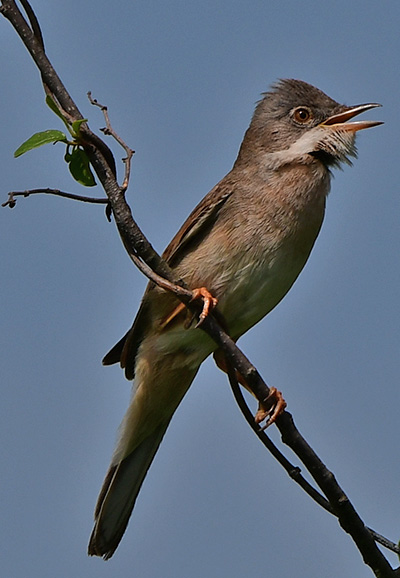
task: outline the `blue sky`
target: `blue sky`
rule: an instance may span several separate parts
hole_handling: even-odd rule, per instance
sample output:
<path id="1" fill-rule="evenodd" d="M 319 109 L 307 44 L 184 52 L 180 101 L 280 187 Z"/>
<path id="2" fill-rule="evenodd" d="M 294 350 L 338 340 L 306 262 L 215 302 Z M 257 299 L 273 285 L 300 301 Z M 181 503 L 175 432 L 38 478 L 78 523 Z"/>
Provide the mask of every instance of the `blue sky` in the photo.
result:
<path id="1" fill-rule="evenodd" d="M 323 229 L 306 268 L 285 300 L 239 343 L 269 383 L 283 391 L 300 430 L 336 476 L 367 524 L 397 542 L 400 532 L 398 495 L 399 465 L 399 240 L 400 195 L 397 177 L 399 132 L 399 2 L 276 2 L 215 0 L 211 2 L 159 1 L 50 3 L 32 0 L 43 29 L 48 55 L 93 129 L 103 126 L 101 114 L 87 103 L 86 91 L 108 105 L 113 125 L 136 152 L 128 198 L 139 224 L 160 252 L 195 205 L 231 167 L 258 98 L 277 78 L 300 78 L 318 86 L 336 100 L 349 104 L 380 102 L 384 107 L 367 115 L 386 124 L 358 135 L 359 160 L 335 174 Z M 0 210 L 0 247 L 3 272 L 0 288 L 2 402 L 0 407 L 2 576 L 54 578 L 134 576 L 138 578 L 241 578 L 245 576 L 363 577 L 370 575 L 356 549 L 334 520 L 306 497 L 265 451 L 238 412 L 223 374 L 207 361 L 177 413 L 146 480 L 126 534 L 114 558 L 107 562 L 85 556 L 94 505 L 114 444 L 116 431 L 130 397 L 130 386 L 118 368 L 103 368 L 99 360 L 132 323 L 145 283 L 124 252 L 113 224 L 108 224 L 101 208 L 48 197 L 21 199 L 14 210 Z M 32 132 L 61 126 L 44 104 L 38 73 L 7 21 L 0 19 L 2 203 L 8 191 L 46 186 L 81 193 L 62 162 L 62 145 L 37 150 L 14 161 L 12 153 Z M 113 146 L 118 160 L 123 153 Z"/>

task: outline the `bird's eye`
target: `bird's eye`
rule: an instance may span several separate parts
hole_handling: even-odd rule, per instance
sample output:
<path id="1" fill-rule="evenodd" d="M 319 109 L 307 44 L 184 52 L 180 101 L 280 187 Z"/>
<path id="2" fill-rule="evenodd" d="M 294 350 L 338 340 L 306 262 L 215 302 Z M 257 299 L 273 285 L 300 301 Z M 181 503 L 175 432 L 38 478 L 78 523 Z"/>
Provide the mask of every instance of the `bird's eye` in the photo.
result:
<path id="1" fill-rule="evenodd" d="M 297 107 L 293 112 L 293 117 L 296 122 L 300 124 L 305 124 L 309 123 L 312 119 L 313 118 L 312 113 L 310 109 L 306 107 Z"/>

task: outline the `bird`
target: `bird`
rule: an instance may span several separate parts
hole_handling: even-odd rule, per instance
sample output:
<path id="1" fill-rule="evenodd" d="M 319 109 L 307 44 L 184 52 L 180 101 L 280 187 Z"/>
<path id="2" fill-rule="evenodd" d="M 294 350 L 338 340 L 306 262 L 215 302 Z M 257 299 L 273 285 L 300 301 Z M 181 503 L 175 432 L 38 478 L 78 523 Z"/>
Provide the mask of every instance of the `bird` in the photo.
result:
<path id="1" fill-rule="evenodd" d="M 348 106 L 340 104 L 315 87 L 301 80 L 285 79 L 276 82 L 259 100 L 232 169 L 203 199 L 192 212 L 163 253 L 163 257 L 177 276 L 191 289 L 204 288 L 212 310 L 221 315 L 228 333 L 235 341 L 270 312 L 286 295 L 305 265 L 322 225 L 333 169 L 351 163 L 356 154 L 355 137 L 357 132 L 383 123 L 369 120 L 351 121 L 353 117 L 381 105 L 376 103 Z M 222 358 L 216 344 L 195 322 L 173 294 L 149 282 L 131 328 L 103 359 L 105 365 L 120 363 L 128 380 L 135 380 L 132 399 L 120 427 L 118 441 L 95 508 L 95 521 L 87 553 L 108 559 L 114 554 L 125 532 L 139 491 L 175 411 L 185 395 L 203 361 L 213 352 L 218 365 L 224 370 Z"/>

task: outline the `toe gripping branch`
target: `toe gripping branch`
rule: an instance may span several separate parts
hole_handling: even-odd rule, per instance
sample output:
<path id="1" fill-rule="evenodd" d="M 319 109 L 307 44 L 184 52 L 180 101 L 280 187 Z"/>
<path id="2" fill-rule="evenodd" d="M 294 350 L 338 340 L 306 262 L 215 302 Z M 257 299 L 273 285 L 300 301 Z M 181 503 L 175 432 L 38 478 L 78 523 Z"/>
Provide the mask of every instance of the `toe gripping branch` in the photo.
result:
<path id="1" fill-rule="evenodd" d="M 197 328 L 203 323 L 206 318 L 217 305 L 219 301 L 208 291 L 206 287 L 201 287 L 193 290 L 193 294 L 192 301 L 200 299 L 204 300 L 203 301 L 203 306 L 202 311 L 199 317 L 199 320 L 196 326 Z"/>
<path id="2" fill-rule="evenodd" d="M 206 287 L 201 287 L 193 290 L 192 295 L 191 302 L 199 299 L 203 299 L 203 305 L 202 310 L 199 316 L 199 320 L 196 325 L 196 328 L 200 327 L 204 321 L 211 312 L 217 305 L 218 301 L 207 289 Z M 161 323 L 161 326 L 163 329 L 168 325 L 182 312 L 186 309 L 186 305 L 184 303 L 180 303 Z M 193 318 L 191 315 L 191 319 L 188 325 L 190 325 Z"/>
<path id="3" fill-rule="evenodd" d="M 260 429 L 264 430 L 275 422 L 277 418 L 281 415 L 287 406 L 287 404 L 283 397 L 282 393 L 274 387 L 270 387 L 270 392 L 268 396 L 262 403 L 260 401 L 259 407 L 255 416 L 255 422 L 259 424 L 266 419 L 267 421 L 265 425 Z"/>

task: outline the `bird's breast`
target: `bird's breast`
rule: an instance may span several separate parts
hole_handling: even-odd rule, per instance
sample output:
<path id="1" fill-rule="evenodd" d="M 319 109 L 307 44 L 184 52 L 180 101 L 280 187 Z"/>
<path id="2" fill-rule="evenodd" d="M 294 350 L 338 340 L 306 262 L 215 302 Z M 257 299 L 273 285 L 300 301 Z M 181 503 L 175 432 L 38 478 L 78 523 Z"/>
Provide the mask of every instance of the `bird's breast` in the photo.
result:
<path id="1" fill-rule="evenodd" d="M 220 300 L 219 307 L 227 321 L 230 332 L 235 338 L 244 333 L 277 305 L 290 289 L 306 263 L 322 225 L 325 205 L 325 194 L 315 194 L 311 191 L 307 200 L 297 197 L 280 199 L 272 198 L 267 199 L 267 206 L 258 210 L 253 207 L 250 215 L 241 216 L 242 222 L 241 226 L 227 228 L 225 235 L 227 244 L 220 237 L 217 250 L 220 254 L 220 264 L 224 263 L 219 278 L 221 286 L 217 288 L 217 296 Z"/>
<path id="2" fill-rule="evenodd" d="M 278 304 L 288 291 L 305 265 L 323 221 L 326 196 L 329 189 L 329 178 L 326 172 L 314 172 L 312 167 L 303 167 L 295 170 L 288 168 L 265 179 L 261 176 L 243 179 L 223 206 L 214 225 L 193 251 L 189 252 L 181 261 L 178 270 L 191 288 L 205 286 L 219 300 L 218 309 L 224 315 L 231 336 L 237 338 L 255 324 Z"/>

